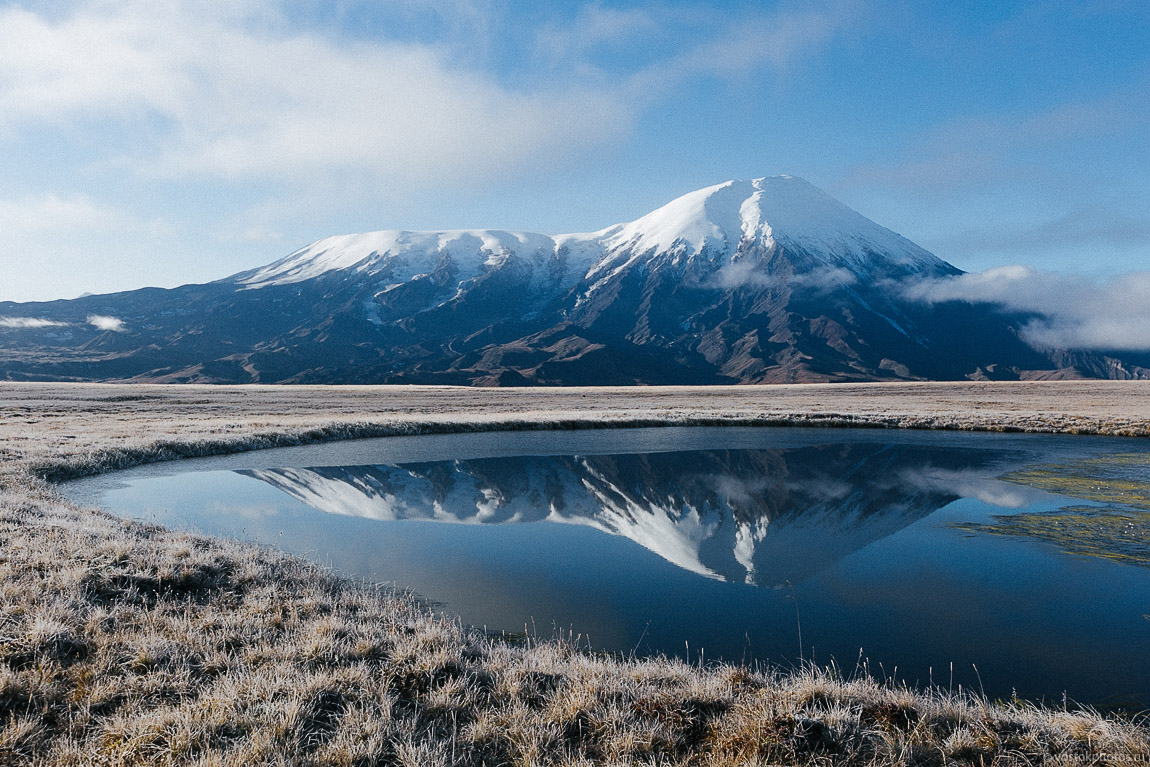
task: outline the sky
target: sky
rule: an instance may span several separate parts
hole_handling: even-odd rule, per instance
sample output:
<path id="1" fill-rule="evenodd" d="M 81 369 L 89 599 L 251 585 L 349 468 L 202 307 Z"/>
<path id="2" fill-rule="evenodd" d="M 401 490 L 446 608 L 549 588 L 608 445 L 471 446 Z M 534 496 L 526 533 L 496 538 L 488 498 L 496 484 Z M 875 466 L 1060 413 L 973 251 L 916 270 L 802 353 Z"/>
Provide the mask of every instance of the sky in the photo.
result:
<path id="1" fill-rule="evenodd" d="M 265 264 L 325 235 L 384 229 L 494 228 L 551 233 L 590 231 L 636 218 L 688 191 L 731 179 L 783 174 L 799 175 L 866 215 L 974 275 L 945 291 L 1083 311 L 1118 292 L 1134 307 L 1150 281 L 1150 4 L 1137 0 L 936 3 L 914 0 L 517 3 L 510 0 L 249 0 L 241 4 L 193 0 L 0 0 L 0 301 L 48 300 L 137 288 L 209 281 Z M 1142 309 L 1144 343 L 1150 347 L 1150 319 Z"/>

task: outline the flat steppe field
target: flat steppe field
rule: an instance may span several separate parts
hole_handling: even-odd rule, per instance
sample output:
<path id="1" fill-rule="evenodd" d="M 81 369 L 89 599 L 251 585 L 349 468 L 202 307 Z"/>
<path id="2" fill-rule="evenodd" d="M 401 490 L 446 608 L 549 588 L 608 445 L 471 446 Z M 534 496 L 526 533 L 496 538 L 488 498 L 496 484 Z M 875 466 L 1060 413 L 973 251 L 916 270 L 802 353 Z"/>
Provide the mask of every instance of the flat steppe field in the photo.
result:
<path id="1" fill-rule="evenodd" d="M 832 668 L 783 671 L 596 655 L 561 641 L 483 636 L 403 594 L 349 581 L 276 551 L 125 522 L 63 500 L 53 481 L 153 461 L 347 438 L 472 430 L 644 425 L 806 425 L 999 430 L 1150 436 L 1150 382 L 1077 382 L 850 384 L 707 388 L 685 387 L 490 389 L 435 387 L 239 387 L 0 383 L 0 765 L 274 765 L 899 764 L 1149 764 L 1150 733 L 1146 720 L 1018 701 L 989 701 L 965 691 L 917 690 Z"/>

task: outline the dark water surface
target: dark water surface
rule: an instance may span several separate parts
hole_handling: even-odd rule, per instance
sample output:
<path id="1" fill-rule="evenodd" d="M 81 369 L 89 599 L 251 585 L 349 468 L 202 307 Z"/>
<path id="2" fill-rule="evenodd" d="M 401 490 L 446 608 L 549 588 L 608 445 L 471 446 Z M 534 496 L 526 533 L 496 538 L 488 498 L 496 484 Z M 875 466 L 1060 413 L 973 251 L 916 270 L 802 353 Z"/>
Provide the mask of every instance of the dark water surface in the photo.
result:
<path id="1" fill-rule="evenodd" d="M 270 544 L 330 565 L 344 575 L 400 584 L 489 630 L 580 635 L 593 649 L 788 664 L 801 659 L 836 663 L 849 673 L 862 658 L 874 675 L 984 689 L 991 697 L 1068 698 L 1100 706 L 1150 705 L 1150 568 L 1066 553 L 1050 542 L 970 531 L 955 524 L 987 522 L 997 515 L 1039 512 L 1092 503 L 997 478 L 1027 467 L 1150 452 L 1144 441 L 1084 437 L 805 429 L 678 428 L 573 432 L 528 432 L 367 440 L 156 465 L 71 483 L 69 495 L 126 517 Z"/>

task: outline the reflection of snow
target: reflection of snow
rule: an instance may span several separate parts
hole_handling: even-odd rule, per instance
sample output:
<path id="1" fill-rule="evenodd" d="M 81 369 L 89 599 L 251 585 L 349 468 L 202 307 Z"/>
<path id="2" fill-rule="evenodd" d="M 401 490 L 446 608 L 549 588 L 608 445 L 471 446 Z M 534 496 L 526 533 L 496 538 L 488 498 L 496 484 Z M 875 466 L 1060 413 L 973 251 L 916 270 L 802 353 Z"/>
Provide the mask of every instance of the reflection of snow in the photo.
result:
<path id="1" fill-rule="evenodd" d="M 913 450 L 895 456 L 889 449 L 871 445 L 836 451 L 808 448 L 786 451 L 721 451 L 612 456 L 532 457 L 382 466 L 244 471 L 323 512 L 379 520 L 421 520 L 484 525 L 545 521 L 586 526 L 629 539 L 680 568 L 710 578 L 766 585 L 801 580 L 838 559 L 923 517 L 960 495 L 981 489 L 980 497 L 1001 504 L 1010 496 L 985 492 L 989 484 L 972 470 L 937 470 Z M 922 465 L 892 472 L 891 461 Z"/>
<path id="2" fill-rule="evenodd" d="M 756 544 L 763 541 L 766 537 L 770 519 L 762 516 L 754 521 L 753 526 L 744 522 L 739 523 L 736 531 L 734 551 L 735 558 L 746 570 L 745 582 L 749 584 L 755 584 L 756 568 L 754 559 Z"/>
<path id="3" fill-rule="evenodd" d="M 368 481 L 362 483 L 326 478 L 309 469 L 280 469 L 276 470 L 251 470 L 244 473 L 273 485 L 310 506 L 324 512 L 384 521 L 405 518 L 409 510 L 406 504 L 394 495 L 380 492 Z"/>
<path id="4" fill-rule="evenodd" d="M 734 554 L 735 558 L 747 571 L 746 581 L 753 584 L 754 568 L 753 558 L 755 541 L 748 524 L 742 523 L 737 526 Z"/>
<path id="5" fill-rule="evenodd" d="M 504 505 L 504 500 L 502 496 L 498 491 L 491 488 L 482 488 L 480 492 L 482 499 L 476 505 L 476 509 L 475 520 L 482 522 L 490 521 L 495 518 L 497 510 Z"/>
<path id="6" fill-rule="evenodd" d="M 687 507 L 677 512 L 673 509 L 654 505 L 645 507 L 631 501 L 620 502 L 615 499 L 627 497 L 618 489 L 604 482 L 605 487 L 585 482 L 588 492 L 601 506 L 601 511 L 585 521 L 577 518 L 559 520 L 567 522 L 584 522 L 607 532 L 626 537 L 682 568 L 710 578 L 721 579 L 720 575 L 704 565 L 699 558 L 700 544 L 712 535 L 717 523 L 704 524 L 697 510 Z"/>

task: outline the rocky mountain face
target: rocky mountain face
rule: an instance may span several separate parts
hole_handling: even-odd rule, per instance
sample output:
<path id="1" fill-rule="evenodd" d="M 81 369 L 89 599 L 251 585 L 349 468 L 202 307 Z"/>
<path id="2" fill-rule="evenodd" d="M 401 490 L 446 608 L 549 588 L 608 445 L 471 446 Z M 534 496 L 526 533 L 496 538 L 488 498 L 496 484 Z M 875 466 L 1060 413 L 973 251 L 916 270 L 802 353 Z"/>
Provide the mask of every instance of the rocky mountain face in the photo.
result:
<path id="1" fill-rule="evenodd" d="M 904 285 L 960 274 L 956 268 L 848 208 L 801 179 L 784 176 L 721 184 L 686 195 L 636 221 L 591 233 L 552 236 L 489 230 L 430 232 L 387 231 L 325 238 L 265 267 L 208 284 L 144 290 L 46 303 L 0 303 L 0 377 L 14 379 L 237 383 L 424 383 L 481 385 L 696 384 L 987 378 L 1144 377 L 1150 362 L 1068 350 L 1039 351 L 1022 342 L 1018 330 L 1030 317 L 1005 314 L 989 305 L 958 302 L 927 304 L 906 298 Z"/>

